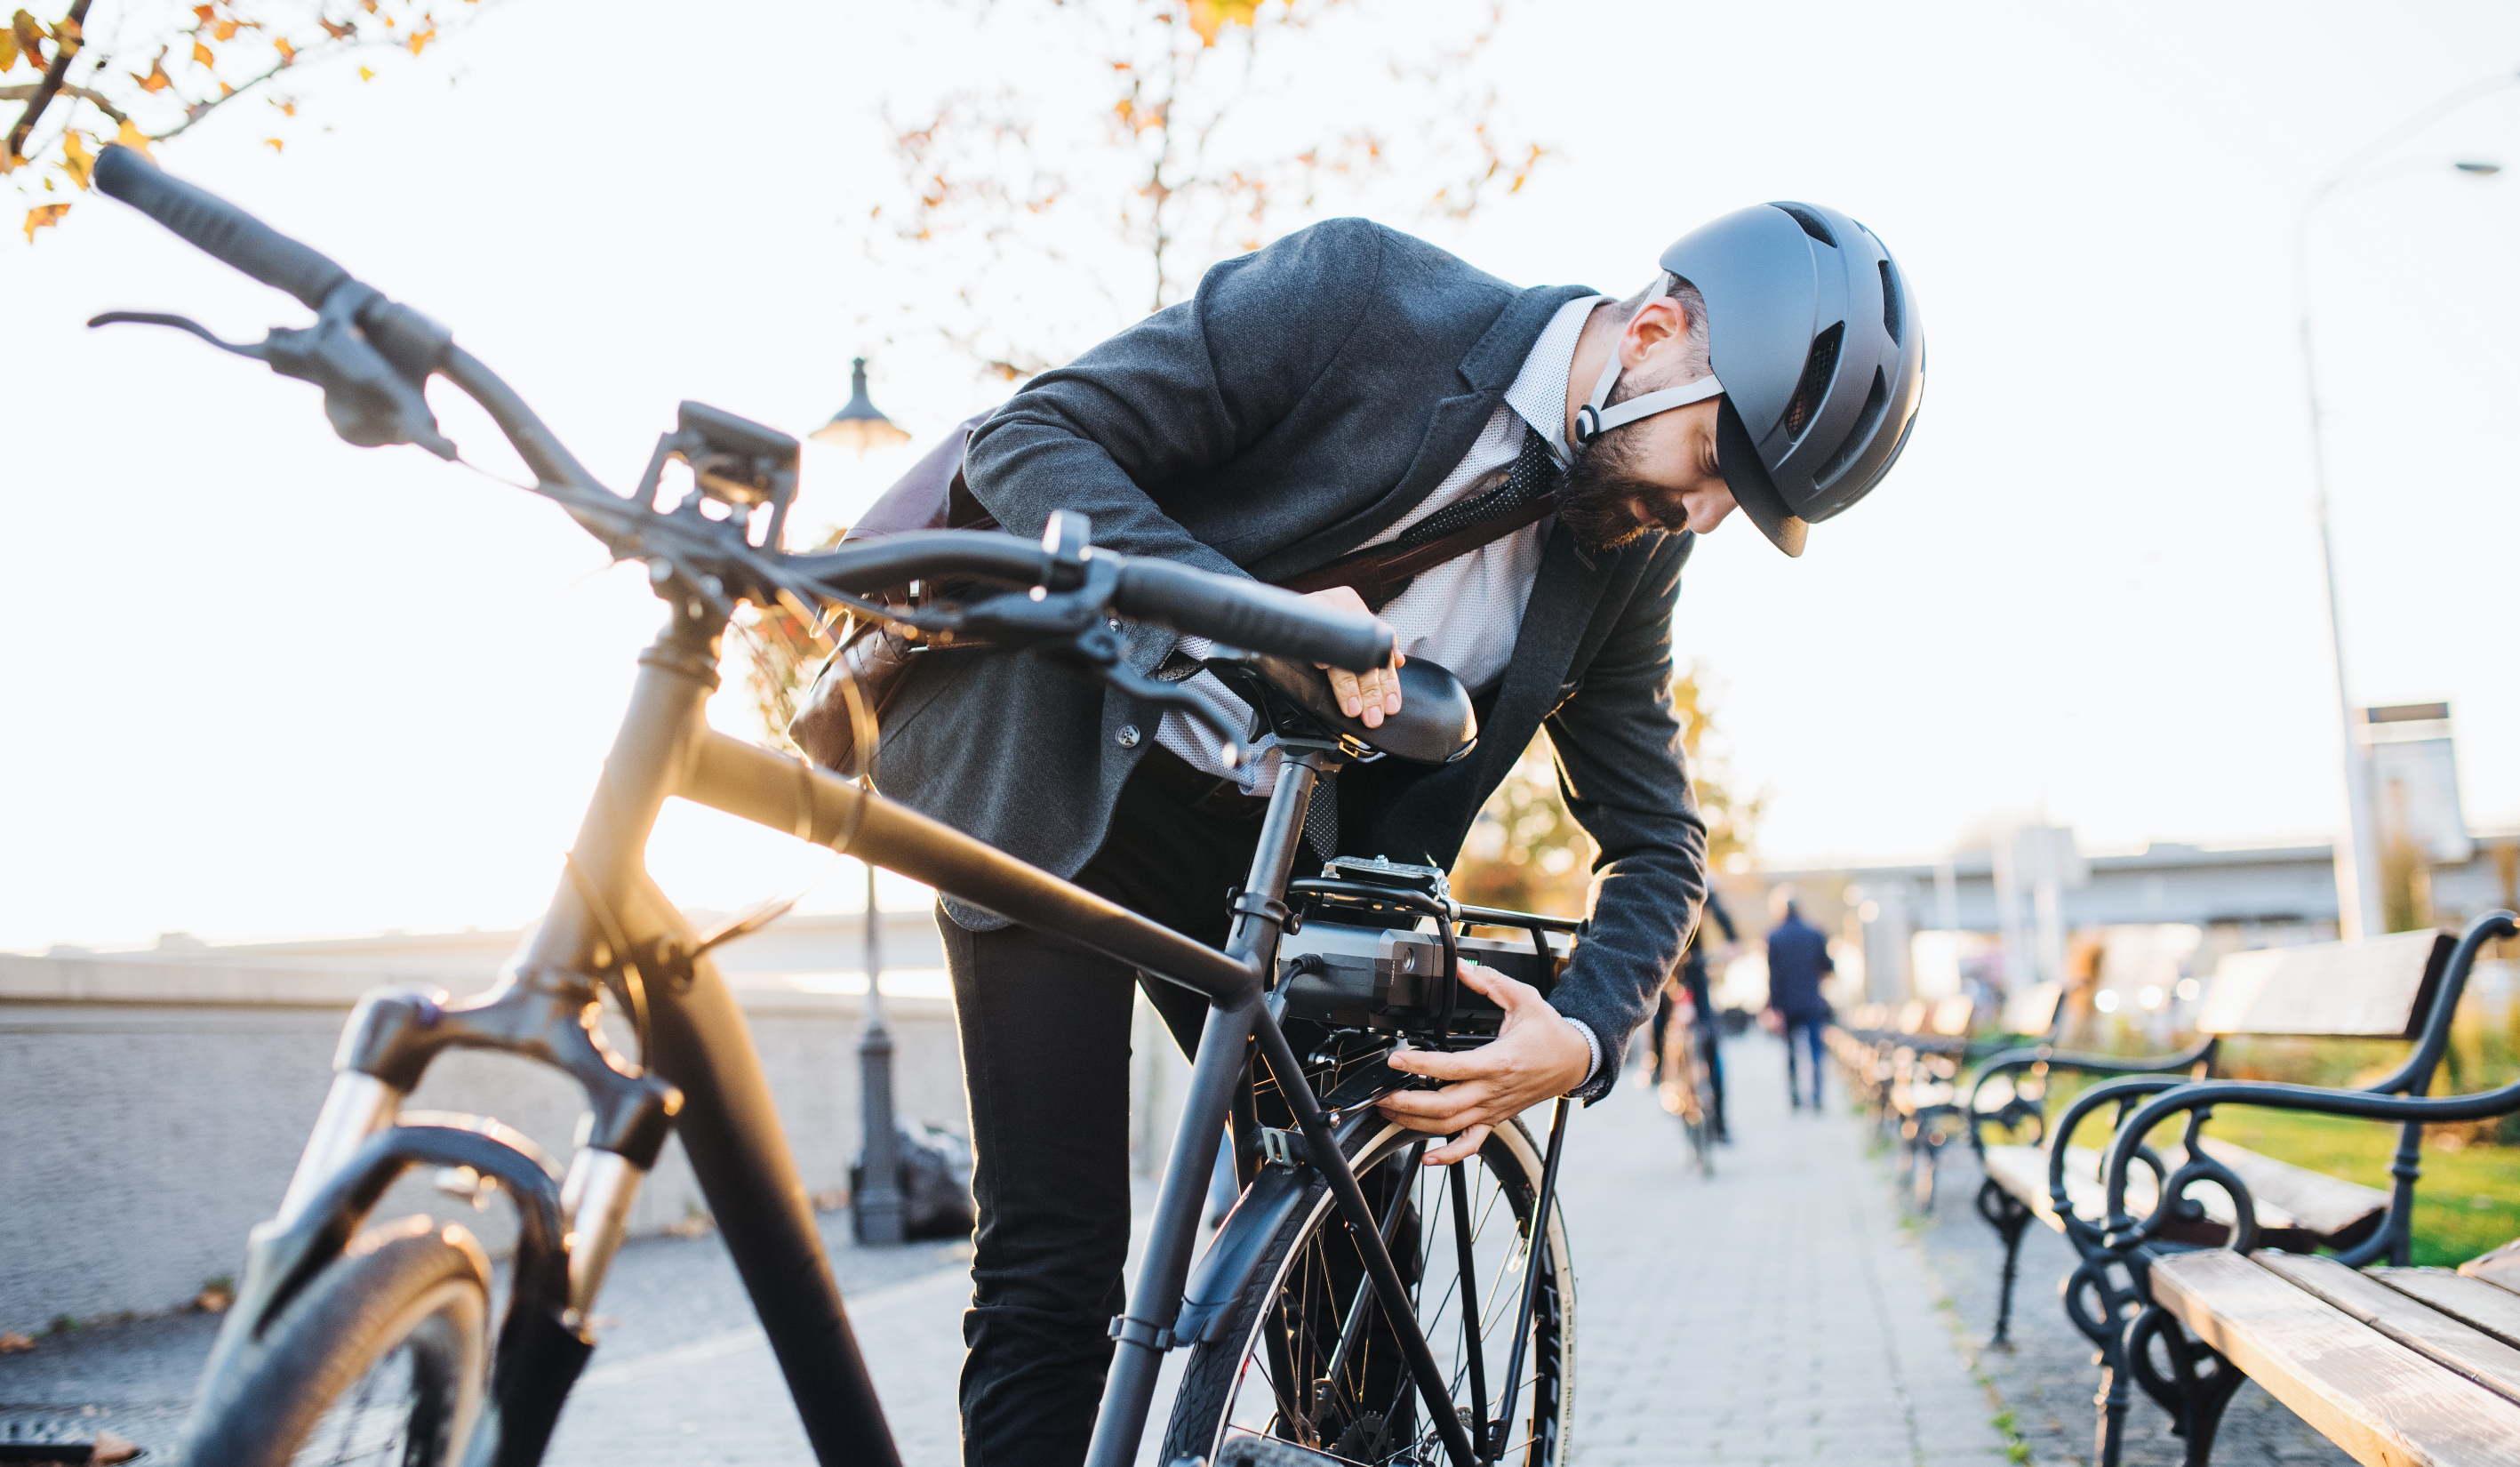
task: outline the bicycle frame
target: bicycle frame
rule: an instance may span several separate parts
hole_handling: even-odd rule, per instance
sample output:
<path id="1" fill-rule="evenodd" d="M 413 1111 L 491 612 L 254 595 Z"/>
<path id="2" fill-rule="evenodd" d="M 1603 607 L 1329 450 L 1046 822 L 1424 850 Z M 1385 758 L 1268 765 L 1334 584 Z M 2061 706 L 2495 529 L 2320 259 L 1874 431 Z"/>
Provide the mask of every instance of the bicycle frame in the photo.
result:
<path id="1" fill-rule="evenodd" d="M 1266 986 L 1287 912 L 1282 901 L 1316 779 L 1339 766 L 1336 747 L 1290 741 L 1226 948 L 1210 948 L 810 764 L 710 730 L 703 704 L 715 687 L 723 614 L 690 600 L 641 658 L 642 672 L 550 909 L 487 994 L 454 1004 L 405 988 L 368 994 L 344 1031 L 333 1089 L 276 1219 L 258 1228 L 233 1329 L 250 1332 L 339 1247 L 392 1176 L 411 1165 L 467 1166 L 509 1186 L 525 1220 L 490 1400 L 468 1460 L 524 1467 L 539 1458 L 564 1398 L 593 1347 L 584 1325 L 640 1184 L 671 1127 L 679 1127 L 694 1170 L 776 1354 L 819 1463 L 897 1463 L 898 1459 L 743 1021 L 706 950 L 718 940 L 698 936 L 645 871 L 644 850 L 665 798 L 676 795 L 868 860 L 1203 994 L 1211 1003 L 1142 1267 L 1118 1340 L 1088 1460 L 1097 1467 L 1131 1462 L 1148 1417 L 1162 1354 L 1174 1345 L 1208 1178 L 1229 1113 L 1251 1115 L 1247 1066 L 1255 1038 L 1365 1258 L 1367 1273 L 1455 1467 L 1484 1460 L 1461 1420 L 1354 1171 L 1288 1043 Z M 428 1062 L 449 1047 L 493 1048 L 557 1065 L 585 1085 L 595 1119 L 564 1183 L 523 1139 L 484 1120 L 395 1118 Z M 644 1035 L 643 1070 L 604 1045 L 598 985 L 613 986 Z M 1558 1106 L 1533 1226 L 1547 1225 L 1569 1105 Z"/>

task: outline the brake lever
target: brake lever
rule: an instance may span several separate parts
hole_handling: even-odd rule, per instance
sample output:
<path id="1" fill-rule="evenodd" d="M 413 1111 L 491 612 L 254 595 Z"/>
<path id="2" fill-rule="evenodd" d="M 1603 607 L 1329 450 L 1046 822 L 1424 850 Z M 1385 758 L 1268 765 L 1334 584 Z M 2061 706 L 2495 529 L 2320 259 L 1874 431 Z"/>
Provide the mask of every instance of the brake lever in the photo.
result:
<path id="1" fill-rule="evenodd" d="M 225 351 L 256 360 L 267 360 L 267 343 L 247 344 L 224 341 L 192 319 L 172 314 L 146 312 L 112 311 L 94 316 L 86 324 L 92 329 L 111 324 L 150 324 L 185 331 Z"/>
<path id="2" fill-rule="evenodd" d="M 447 461 L 457 458 L 457 446 L 439 433 L 418 380 L 396 367 L 357 324 L 357 312 L 382 298 L 371 289 L 348 281 L 328 298 L 314 327 L 272 329 L 262 343 L 250 345 L 225 342 L 187 318 L 158 313 L 109 312 L 90 319 L 90 328 L 121 323 L 160 325 L 190 332 L 223 350 L 265 362 L 278 374 L 315 383 L 324 390 L 326 414 L 339 436 L 358 447 L 411 442 Z"/>

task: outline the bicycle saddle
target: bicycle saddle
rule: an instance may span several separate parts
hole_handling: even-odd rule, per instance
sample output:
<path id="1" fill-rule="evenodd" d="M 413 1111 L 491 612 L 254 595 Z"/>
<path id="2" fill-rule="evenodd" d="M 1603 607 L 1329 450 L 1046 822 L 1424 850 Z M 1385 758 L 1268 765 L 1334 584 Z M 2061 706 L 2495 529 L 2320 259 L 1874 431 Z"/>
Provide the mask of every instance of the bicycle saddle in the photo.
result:
<path id="1" fill-rule="evenodd" d="M 1477 719 L 1467 691 L 1449 670 L 1429 661 L 1411 659 L 1397 671 L 1404 703 L 1401 711 L 1371 729 L 1361 719 L 1348 717 L 1334 701 L 1325 672 L 1305 662 L 1259 654 L 1239 665 L 1277 694 L 1286 709 L 1319 727 L 1321 734 L 1413 762 L 1439 764 L 1455 761 L 1474 749 L 1478 735 Z"/>

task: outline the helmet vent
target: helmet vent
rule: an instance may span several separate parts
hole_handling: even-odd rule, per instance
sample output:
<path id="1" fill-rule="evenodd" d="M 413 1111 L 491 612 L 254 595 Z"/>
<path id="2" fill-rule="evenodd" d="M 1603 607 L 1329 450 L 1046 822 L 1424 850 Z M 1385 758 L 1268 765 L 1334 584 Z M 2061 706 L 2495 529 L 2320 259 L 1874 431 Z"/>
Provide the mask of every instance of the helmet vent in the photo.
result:
<path id="1" fill-rule="evenodd" d="M 1814 475 L 1814 484 L 1822 490 L 1830 487 L 1835 480 L 1873 438 L 1887 404 L 1887 387 L 1885 375 L 1876 367 L 1869 392 L 1854 426 L 1840 445 Z"/>
<path id="2" fill-rule="evenodd" d="M 1783 423 L 1790 436 L 1799 439 L 1825 396 L 1837 364 L 1844 331 L 1843 321 L 1833 324 L 1813 341 L 1797 389 L 1787 404 Z"/>
<path id="3" fill-rule="evenodd" d="M 1895 344 L 1904 344 L 1902 335 L 1902 305 L 1898 279 L 1887 258 L 1878 261 L 1883 297 L 1883 323 L 1885 331 Z"/>
<path id="4" fill-rule="evenodd" d="M 1800 205 L 1789 203 L 1778 203 L 1773 206 L 1790 215 L 1810 237 L 1833 249 L 1837 247 L 1837 242 L 1824 220 L 1815 212 Z"/>

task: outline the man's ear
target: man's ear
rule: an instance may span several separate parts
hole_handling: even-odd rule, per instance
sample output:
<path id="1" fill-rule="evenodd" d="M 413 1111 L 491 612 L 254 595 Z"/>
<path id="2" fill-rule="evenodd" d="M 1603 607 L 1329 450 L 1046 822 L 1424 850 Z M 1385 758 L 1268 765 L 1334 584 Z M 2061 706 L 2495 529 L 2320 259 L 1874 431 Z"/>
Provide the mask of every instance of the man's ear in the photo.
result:
<path id="1" fill-rule="evenodd" d="M 1623 368 L 1632 371 L 1654 359 L 1663 348 L 1675 343 L 1686 343 L 1689 330 L 1688 312 L 1680 301 L 1669 297 L 1660 297 L 1641 307 L 1627 322 L 1618 343 L 1619 357 Z"/>

